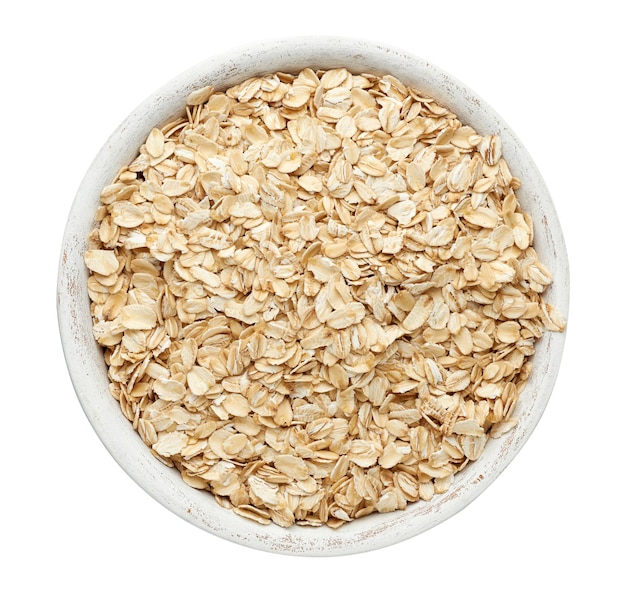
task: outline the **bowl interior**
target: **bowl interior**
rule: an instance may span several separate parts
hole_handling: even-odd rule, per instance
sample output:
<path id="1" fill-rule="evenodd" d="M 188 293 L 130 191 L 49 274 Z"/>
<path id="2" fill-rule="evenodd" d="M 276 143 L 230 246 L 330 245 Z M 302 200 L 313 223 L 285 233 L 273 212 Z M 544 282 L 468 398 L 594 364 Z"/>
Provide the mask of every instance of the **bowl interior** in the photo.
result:
<path id="1" fill-rule="evenodd" d="M 517 407 L 518 427 L 499 439 L 490 440 L 482 457 L 458 474 L 450 490 L 428 502 L 413 503 L 404 511 L 371 515 L 347 524 L 335 531 L 328 528 L 261 526 L 221 508 L 207 492 L 194 490 L 183 482 L 177 471 L 157 462 L 120 411 L 118 402 L 109 395 L 107 371 L 100 348 L 92 337 L 86 269 L 83 258 L 102 187 L 111 182 L 118 170 L 132 160 L 150 130 L 183 112 L 188 92 L 208 84 L 222 90 L 251 76 L 275 71 L 296 72 L 305 67 L 324 69 L 344 67 L 356 73 L 392 74 L 406 84 L 416 87 L 457 114 L 459 119 L 483 134 L 492 133 L 501 135 L 504 155 L 513 174 L 523 181 L 517 193 L 520 203 L 535 221 L 535 250 L 555 276 L 546 298 L 566 316 L 568 310 L 569 274 L 566 250 L 558 219 L 545 184 L 530 156 L 510 128 L 483 100 L 463 84 L 434 65 L 399 49 L 361 40 L 341 38 L 316 37 L 277 40 L 239 48 L 199 63 L 163 86 L 136 109 L 117 128 L 91 164 L 78 191 L 68 219 L 60 261 L 57 292 L 59 326 L 67 364 L 77 396 L 94 430 L 121 467 L 149 494 L 179 516 L 214 535 L 258 549 L 296 555 L 336 555 L 368 551 L 412 537 L 440 523 L 465 507 L 504 470 L 530 435 L 542 415 L 556 379 L 566 334 L 547 332 L 537 345 L 533 372 Z"/>

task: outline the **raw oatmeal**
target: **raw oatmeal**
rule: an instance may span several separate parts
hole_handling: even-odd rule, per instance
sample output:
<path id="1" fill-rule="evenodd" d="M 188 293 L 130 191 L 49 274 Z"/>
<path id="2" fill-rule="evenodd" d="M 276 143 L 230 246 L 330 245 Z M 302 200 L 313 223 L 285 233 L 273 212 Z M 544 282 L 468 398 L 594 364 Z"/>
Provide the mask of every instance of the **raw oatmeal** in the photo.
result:
<path id="1" fill-rule="evenodd" d="M 208 86 L 189 95 L 185 116 L 151 131 L 135 158 L 101 193 L 101 204 L 85 257 L 94 333 L 108 364 L 111 393 L 153 454 L 165 464 L 177 468 L 188 485 L 210 491 L 221 505 L 260 523 L 338 526 L 373 512 L 390 512 L 446 491 L 460 470 L 480 456 L 489 438 L 497 438 L 515 426 L 514 408 L 530 373 L 535 343 L 545 331 L 563 331 L 564 318 L 541 297 L 553 279 L 533 248 L 533 222 L 515 197 L 520 184 L 506 165 L 499 136 L 478 134 L 444 107 L 392 77 L 306 69 L 296 75 L 276 73 L 246 81 L 221 93 Z"/>

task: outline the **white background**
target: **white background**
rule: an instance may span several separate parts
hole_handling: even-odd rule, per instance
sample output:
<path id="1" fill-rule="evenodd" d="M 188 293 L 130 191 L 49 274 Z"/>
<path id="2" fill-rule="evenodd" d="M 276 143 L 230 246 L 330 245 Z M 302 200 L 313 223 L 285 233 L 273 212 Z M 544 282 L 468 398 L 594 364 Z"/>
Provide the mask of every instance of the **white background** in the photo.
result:
<path id="1" fill-rule="evenodd" d="M 206 591 L 217 588 L 232 591 L 483 591 L 570 590 L 625 591 L 623 494 L 625 449 L 624 297 L 619 282 L 623 271 L 625 226 L 624 30 L 617 1 L 567 2 L 410 1 L 341 3 L 337 1 L 169 2 L 15 2 L 0 9 L 2 78 L 0 140 L 2 284 L 0 326 L 5 349 L 2 355 L 0 450 L 2 454 L 0 585 L 2 591 Z M 473 88 L 505 118 L 533 156 L 550 189 L 568 245 L 572 279 L 568 336 L 561 370 L 548 409 L 524 449 L 491 487 L 465 510 L 429 532 L 386 549 L 340 558 L 296 558 L 256 551 L 220 539 L 186 523 L 151 499 L 122 471 L 100 443 L 79 406 L 66 369 L 57 328 L 55 297 L 57 268 L 64 225 L 81 178 L 108 135 L 138 103 L 179 72 L 214 53 L 249 42 L 287 35 L 339 34 L 390 43 L 433 62 Z"/>

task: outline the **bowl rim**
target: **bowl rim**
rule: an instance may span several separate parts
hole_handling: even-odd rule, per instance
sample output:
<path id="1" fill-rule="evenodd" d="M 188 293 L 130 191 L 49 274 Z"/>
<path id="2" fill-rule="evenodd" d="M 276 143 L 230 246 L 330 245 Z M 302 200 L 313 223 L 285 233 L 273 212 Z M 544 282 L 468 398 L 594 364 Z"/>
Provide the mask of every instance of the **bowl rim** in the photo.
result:
<path id="1" fill-rule="evenodd" d="M 104 359 L 91 333 L 88 295 L 86 289 L 87 272 L 82 259 L 101 187 L 110 182 L 121 166 L 131 160 L 148 131 L 184 109 L 184 99 L 190 91 L 218 81 L 217 88 L 226 88 L 253 75 L 278 71 L 296 71 L 306 66 L 323 69 L 343 66 L 354 72 L 362 65 L 361 72 L 388 73 L 444 103 L 463 121 L 483 133 L 497 133 L 502 137 L 504 155 L 514 175 L 524 180 L 517 197 L 535 220 L 535 247 L 542 260 L 550 260 L 555 283 L 549 288 L 549 300 L 566 316 L 569 309 L 569 268 L 566 248 L 558 217 L 543 178 L 522 143 L 496 111 L 466 85 L 432 63 L 402 49 L 370 40 L 336 36 L 311 36 L 270 39 L 233 47 L 200 62 L 169 80 L 132 111 L 105 142 L 85 174 L 72 203 L 63 238 L 57 278 L 57 318 L 65 360 L 79 403 L 100 440 L 123 470 L 154 499 L 186 521 L 218 537 L 256 549 L 290 555 L 309 556 L 335 556 L 375 550 L 414 537 L 455 515 L 482 493 L 510 463 L 533 432 L 546 407 L 556 380 L 567 333 L 546 333 L 537 345 L 536 364 L 521 402 L 519 426 L 496 441 L 491 438 L 483 456 L 465 468 L 448 492 L 410 506 L 404 511 L 366 516 L 335 530 L 325 527 L 259 525 L 219 506 L 207 492 L 194 490 L 183 482 L 178 473 L 155 459 L 120 411 L 118 402 L 108 394 Z"/>

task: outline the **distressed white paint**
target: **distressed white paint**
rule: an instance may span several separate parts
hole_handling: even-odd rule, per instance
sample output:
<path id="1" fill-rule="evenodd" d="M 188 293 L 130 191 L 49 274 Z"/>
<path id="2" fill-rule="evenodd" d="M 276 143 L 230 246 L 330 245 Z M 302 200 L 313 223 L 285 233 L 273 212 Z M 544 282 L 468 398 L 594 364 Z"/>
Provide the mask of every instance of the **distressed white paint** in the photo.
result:
<path id="1" fill-rule="evenodd" d="M 261 526 L 221 508 L 207 492 L 195 490 L 184 484 L 177 471 L 164 466 L 154 458 L 119 410 L 119 404 L 108 394 L 106 370 L 100 349 L 93 339 L 86 286 L 88 275 L 82 256 L 102 187 L 111 181 L 120 168 L 134 158 L 137 149 L 153 127 L 177 116 L 183 109 L 186 94 L 208 83 L 222 89 L 254 75 L 276 71 L 297 71 L 305 67 L 322 68 L 345 67 L 355 72 L 389 73 L 436 99 L 481 133 L 496 133 L 502 136 L 503 152 L 513 174 L 524 182 L 517 196 L 535 222 L 535 246 L 542 260 L 554 274 L 554 284 L 547 293 L 549 299 L 564 315 L 568 313 L 569 273 L 566 250 L 558 219 L 547 189 L 533 161 L 507 124 L 472 90 L 431 63 L 398 49 L 364 40 L 330 37 L 280 39 L 243 47 L 209 59 L 176 77 L 135 109 L 114 132 L 93 161 L 79 189 L 69 215 L 61 253 L 57 290 L 59 326 L 67 364 L 77 396 L 92 426 L 113 457 L 136 482 L 164 506 L 191 523 L 215 535 L 254 548 L 286 554 L 327 556 L 364 552 L 402 541 L 430 529 L 464 508 L 491 484 L 526 442 L 548 403 L 558 372 L 565 334 L 546 334 L 537 347 L 534 370 L 516 412 L 521 422 L 516 429 L 498 440 L 490 441 L 483 456 L 464 470 L 447 493 L 409 506 L 405 511 L 361 518 L 334 531 L 328 528 Z"/>

